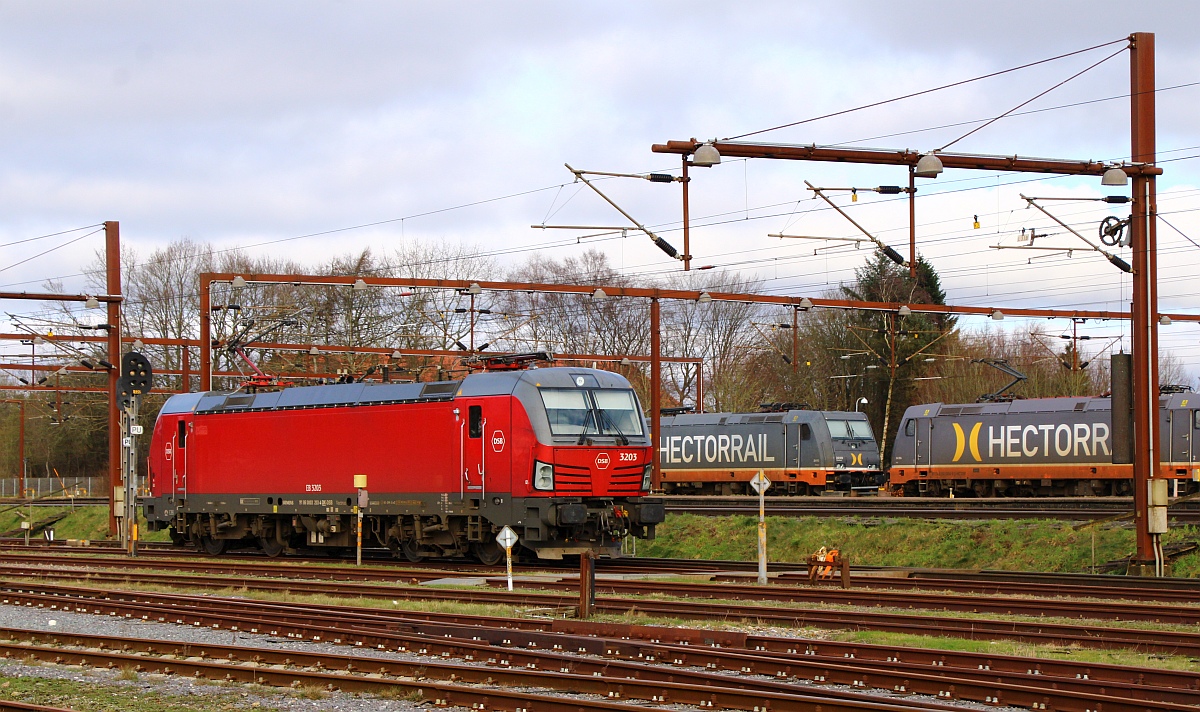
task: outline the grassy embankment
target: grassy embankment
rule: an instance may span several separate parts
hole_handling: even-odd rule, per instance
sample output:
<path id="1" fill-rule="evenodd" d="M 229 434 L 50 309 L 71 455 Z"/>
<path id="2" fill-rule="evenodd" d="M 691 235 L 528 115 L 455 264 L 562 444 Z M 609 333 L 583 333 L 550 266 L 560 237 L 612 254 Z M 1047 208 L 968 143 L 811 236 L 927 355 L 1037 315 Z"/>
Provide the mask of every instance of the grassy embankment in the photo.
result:
<path id="1" fill-rule="evenodd" d="M 907 519 L 803 518 L 767 518 L 768 560 L 799 562 L 822 547 L 836 547 L 849 556 L 851 564 L 947 568 L 1074 572 L 1087 571 L 1094 560 L 1097 565 L 1127 556 L 1135 549 L 1133 529 L 1114 526 L 1096 526 L 1076 532 L 1068 523 L 1051 520 L 940 521 Z M 678 558 L 752 560 L 757 558 L 757 516 L 708 517 L 693 515 L 669 515 L 653 542 L 637 542 L 639 556 Z M 1191 577 L 1200 576 L 1200 554 L 1189 554 L 1173 562 L 1173 575 Z M 1164 537 L 1164 543 L 1200 539 L 1200 530 L 1194 527 L 1177 527 Z"/>
<path id="2" fill-rule="evenodd" d="M 52 525 L 57 540 L 78 539 L 99 540 L 108 538 L 108 507 L 98 506 L 89 506 L 33 507 L 31 515 L 28 507 L 7 505 L 0 513 L 0 533 L 19 529 L 20 523 L 30 516 L 35 523 L 49 518 L 58 513 L 66 512 L 68 516 Z M 148 532 L 143 519 L 139 531 L 139 538 L 148 541 L 170 541 L 167 532 Z M 33 536 L 40 539 L 43 535 L 39 532 Z"/>

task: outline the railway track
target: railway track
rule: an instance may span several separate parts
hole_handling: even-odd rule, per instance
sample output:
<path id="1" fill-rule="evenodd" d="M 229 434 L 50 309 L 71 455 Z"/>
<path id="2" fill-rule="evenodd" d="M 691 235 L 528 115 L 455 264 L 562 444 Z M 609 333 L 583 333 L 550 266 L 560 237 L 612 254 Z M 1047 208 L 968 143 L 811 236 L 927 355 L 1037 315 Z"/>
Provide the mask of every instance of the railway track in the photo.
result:
<path id="1" fill-rule="evenodd" d="M 421 655 L 421 665 L 338 654 L 304 658 L 299 653 L 128 638 L 101 640 L 94 636 L 2 629 L 0 635 L 23 654 L 61 662 L 137 665 L 143 670 L 278 683 L 295 678 L 296 671 L 317 671 L 315 680 L 347 690 L 406 684 L 436 695 L 464 685 L 547 686 L 552 689 L 603 695 L 603 699 L 655 704 L 676 703 L 750 710 L 783 709 L 884 710 L 947 709 L 955 699 L 1077 712 L 1187 709 L 1200 703 L 1194 673 L 1105 665 L 1080 666 L 1067 662 L 884 646 L 835 643 L 741 633 L 592 623 L 583 621 L 512 619 L 268 602 L 214 597 L 43 586 L 4 594 L 5 603 L 269 635 Z M 439 698 L 479 709 L 512 709 L 501 695 L 481 703 L 477 687 L 474 698 Z M 543 699 L 526 695 L 530 710 L 551 709 Z M 872 689 L 903 695 L 926 694 L 933 698 L 879 697 Z M 571 709 L 616 709 L 581 705 L 571 698 Z M 423 680 L 412 681 L 416 669 Z"/>
<path id="2" fill-rule="evenodd" d="M 110 503 L 107 497 L 87 497 L 43 497 L 34 499 L 7 497 L 0 497 L 0 507 L 23 506 L 31 505 L 37 507 L 52 506 L 57 507 L 106 506 Z"/>
<path id="3" fill-rule="evenodd" d="M 1087 521 L 1105 518 L 1132 511 L 1132 498 L 1124 497 L 1068 498 L 955 498 L 855 497 L 767 497 L 765 504 L 767 514 L 774 516 L 813 517 L 843 516 L 974 520 L 1003 519 L 1057 519 L 1073 521 Z M 667 513 L 686 513 L 711 516 L 738 515 L 758 515 L 757 497 L 717 497 L 668 495 L 663 497 Z M 1200 502 L 1185 502 L 1169 508 L 1169 516 L 1177 522 L 1190 523 L 1200 521 Z"/>
<path id="4" fill-rule="evenodd" d="M 72 709 L 53 706 L 49 706 L 5 700 L 0 700 L 0 712 L 76 712 Z"/>
<path id="5" fill-rule="evenodd" d="M 641 595 L 652 592 L 683 598 L 773 602 L 801 605 L 828 604 L 867 607 L 913 608 L 926 610 L 1086 619 L 1105 621 L 1141 621 L 1187 625 L 1200 619 L 1200 608 L 1195 599 L 1196 587 L 1171 597 L 1172 605 L 1141 601 L 1117 602 L 1111 590 L 1106 593 L 1098 587 L 1075 587 L 1074 592 L 1105 601 L 1062 600 L 1068 593 L 1059 585 L 1046 585 L 1040 589 L 1024 591 L 1024 595 L 997 596 L 995 590 L 984 590 L 984 595 L 921 591 L 913 584 L 906 590 L 888 590 L 891 581 L 885 580 L 877 587 L 853 589 L 800 587 L 801 577 L 793 576 L 782 581 L 793 585 L 760 586 L 734 582 L 712 583 L 610 578 L 601 577 L 596 583 L 597 591 L 621 595 Z M 152 572 L 151 577 L 168 571 L 206 578 L 191 582 L 194 586 L 216 581 L 232 587 L 243 577 L 326 582 L 358 582 L 391 585 L 399 579 L 409 584 L 456 578 L 486 578 L 498 586 L 501 580 L 490 570 L 452 574 L 443 569 L 362 569 L 346 567 L 315 567 L 273 562 L 193 561 L 132 561 L 119 557 L 94 557 L 86 560 L 36 556 L 19 563 L 0 564 L 0 575 L 15 577 L 26 575 L 32 563 L 40 568 L 55 566 L 68 570 L 61 573 L 43 570 L 38 576 L 79 577 L 68 569 L 83 569 L 90 578 L 94 569 L 126 569 L 120 575 L 130 578 L 129 569 Z M 573 574 L 542 573 L 520 582 L 523 588 L 576 591 L 579 583 Z M 189 581 L 175 576 L 172 585 L 188 585 Z M 1031 590 L 1034 584 L 1017 584 Z M 379 595 L 378 587 L 366 590 Z"/>
<path id="6" fill-rule="evenodd" d="M 1042 518 L 1047 519 L 1092 520 L 1131 511 L 1133 506 L 1131 497 L 964 498 L 930 498 L 877 496 L 851 497 L 808 496 L 804 497 L 778 496 L 765 499 L 768 511 L 778 516 L 869 516 L 972 519 Z M 752 514 L 757 512 L 756 497 L 720 496 L 662 495 L 669 512 L 707 514 Z M 99 497 L 73 498 L 44 498 L 32 501 L 33 506 L 108 506 L 108 499 Z M 1200 502 L 1186 502 L 1171 507 L 1171 516 L 1180 521 L 1190 522 L 1200 520 Z M 0 498 L 0 507 L 31 504 L 27 499 Z"/>
<path id="7" fill-rule="evenodd" d="M 950 591 L 967 594 L 1051 598 L 1063 597 L 1187 604 L 1200 602 L 1200 580 L 1143 578 L 1093 574 L 929 569 L 864 566 L 852 567 L 851 588 L 893 591 Z M 383 552 L 368 566 L 339 566 L 339 561 L 326 558 L 290 558 L 273 560 L 260 556 L 214 558 L 191 550 L 168 546 L 143 552 L 142 558 L 157 561 L 149 567 L 188 573 L 303 578 L 367 582 L 426 581 L 449 576 L 496 576 L 496 568 L 455 561 L 414 564 L 396 561 Z M 747 582 L 757 577 L 755 562 L 677 559 L 644 559 L 630 558 L 597 560 L 597 570 L 603 574 L 638 576 L 673 574 L 730 583 Z M 147 564 L 121 556 L 102 554 L 87 547 L 0 547 L 29 566 L 71 565 L 70 553 L 87 555 L 87 565 L 121 568 L 132 566 L 146 568 Z M 808 584 L 808 568 L 806 563 L 771 562 L 769 583 L 795 586 Z M 516 570 L 526 575 L 572 575 L 575 566 L 536 562 L 516 565 Z"/>
<path id="8" fill-rule="evenodd" d="M 664 582 L 597 581 L 598 591 L 630 595 L 653 593 L 688 599 L 687 605 L 648 598 L 598 598 L 596 610 L 620 616 L 634 611 L 666 618 L 701 620 L 743 620 L 766 624 L 831 629 L 870 630 L 979 639 L 1010 639 L 1033 643 L 1104 648 L 1125 648 L 1169 654 L 1200 656 L 1200 633 L 1105 626 L 1097 622 L 1070 623 L 1044 620 L 1048 609 L 1063 619 L 1095 615 L 1096 621 L 1119 622 L 1131 620 L 1193 624 L 1200 608 L 1112 602 L 1099 604 L 1016 597 L 921 595 L 901 591 L 885 599 L 893 610 L 875 610 L 884 599 L 879 591 L 852 591 Z M 0 573 L 7 578 L 28 577 L 41 580 L 170 586 L 187 590 L 216 590 L 239 589 L 268 592 L 417 601 L 463 601 L 562 610 L 575 606 L 577 583 L 563 577 L 527 581 L 514 593 L 489 588 L 449 589 L 410 584 L 446 577 L 445 572 L 403 574 L 406 584 L 334 581 L 314 570 L 283 578 L 284 570 L 276 569 L 276 578 L 207 573 L 201 576 L 167 573 L 164 561 L 143 562 L 150 572 L 130 570 L 136 563 L 118 572 L 88 567 L 85 562 L 63 562 L 55 569 L 10 564 L 0 565 Z M 964 617 L 955 613 L 1020 615 L 1034 620 Z M 823 608 L 830 603 L 863 607 L 851 611 Z M 559 594 L 538 591 L 557 588 L 571 593 Z M 924 614 L 897 612 L 924 607 Z"/>

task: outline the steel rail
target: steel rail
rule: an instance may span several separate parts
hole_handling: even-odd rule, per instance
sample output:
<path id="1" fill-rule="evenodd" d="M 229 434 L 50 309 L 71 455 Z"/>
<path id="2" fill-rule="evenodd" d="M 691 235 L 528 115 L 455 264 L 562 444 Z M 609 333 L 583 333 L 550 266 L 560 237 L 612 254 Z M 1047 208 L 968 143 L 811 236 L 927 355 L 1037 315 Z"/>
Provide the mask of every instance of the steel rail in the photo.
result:
<path id="1" fill-rule="evenodd" d="M 870 630 L 974 639 L 1007 639 L 1055 645 L 1076 645 L 1095 648 L 1126 648 L 1150 652 L 1200 656 L 1200 633 L 1113 628 L 1091 625 L 907 614 L 883 611 L 843 611 L 764 606 L 747 604 L 732 608 L 727 604 L 690 601 L 684 607 L 677 602 L 646 599 L 608 599 L 597 601 L 596 611 L 625 616 L 632 611 L 692 620 L 744 620 L 800 627 L 809 626 L 833 629 Z M 242 588 L 251 590 L 389 599 L 466 601 L 555 608 L 572 608 L 578 599 L 574 596 L 493 590 L 471 591 L 349 583 L 325 584 L 305 580 L 298 587 L 294 582 L 231 577 L 157 576 L 137 573 L 89 572 L 87 578 L 92 581 L 162 584 L 211 589 Z M 78 573 L 41 570 L 30 572 L 9 572 L 9 576 L 77 580 Z"/>
<path id="2" fill-rule="evenodd" d="M 1101 519 L 1121 510 L 1081 509 L 1067 509 L 1044 506 L 993 508 L 978 508 L 960 505 L 937 507 L 903 504 L 871 505 L 846 505 L 830 506 L 827 501 L 801 502 L 774 502 L 766 500 L 767 513 L 772 516 L 817 517 L 847 516 L 971 520 L 1012 519 L 1056 519 L 1072 521 Z M 734 503 L 707 502 L 665 503 L 665 511 L 670 514 L 691 514 L 707 516 L 722 516 L 755 514 L 758 506 L 743 501 Z M 1200 520 L 1200 508 L 1172 508 L 1168 515 L 1176 521 L 1193 522 Z"/>
<path id="3" fill-rule="evenodd" d="M 40 705 L 9 700 L 0 700 L 0 712 L 77 712 L 74 709 L 51 706 Z"/>
<path id="4" fill-rule="evenodd" d="M 500 687 L 479 688 L 472 685 L 387 678 L 317 670 L 267 668 L 258 665 L 170 658 L 155 658 L 129 653 L 98 650 L 72 650 L 56 647 L 0 643 L 0 652 L 5 657 L 29 657 L 65 665 L 125 667 L 152 674 L 173 675 L 185 674 L 204 678 L 288 688 L 297 681 L 332 690 L 379 693 L 399 689 L 418 694 L 436 707 L 457 706 L 481 710 L 499 709 L 520 712 L 594 710 L 608 712 L 657 709 L 653 707 L 576 697 L 564 698 L 560 693 L 549 695 Z M 909 710 L 899 706 L 881 705 L 870 709 Z M 838 705 L 830 700 L 831 706 L 847 709 L 865 709 L 861 706 Z"/>
<path id="5" fill-rule="evenodd" d="M 1200 609 L 1192 605 L 1157 605 L 1143 602 L 1085 601 L 1027 595 L 1022 597 L 998 597 L 992 594 L 980 595 L 881 590 L 887 585 L 865 589 L 844 589 L 789 586 L 763 586 L 739 583 L 705 583 L 641 580 L 600 579 L 596 583 L 596 591 L 615 594 L 636 595 L 654 592 L 685 598 L 830 604 L 1034 616 L 1050 616 L 1096 620 L 1140 621 L 1189 625 L 1200 619 Z M 370 582 L 395 581 L 396 571 L 361 571 L 347 567 L 318 569 L 282 564 L 221 562 L 167 562 L 160 560 L 138 562 L 119 557 L 83 560 L 58 557 L 22 557 L 38 563 L 89 569 L 107 565 L 122 568 L 185 571 L 193 574 L 251 576 L 324 582 L 341 581 Z M 525 587 L 573 591 L 579 588 L 573 574 L 553 580 L 544 578 L 522 582 Z M 402 574 L 409 582 L 423 582 L 448 578 L 445 571 L 407 571 Z M 24 563 L 0 564 L 0 573 L 16 577 L 28 570 Z M 1061 592 L 1051 589 L 1047 596 L 1058 596 Z M 784 580 L 794 584 L 798 582 L 794 576 Z"/>
<path id="6" fill-rule="evenodd" d="M 1200 619 L 1200 608 L 1192 606 L 1159 606 L 1136 603 L 1096 602 L 1047 598 L 980 596 L 872 589 L 806 588 L 729 583 L 683 583 L 658 580 L 638 581 L 604 579 L 595 582 L 597 592 L 631 595 L 653 592 L 684 598 L 831 604 L 867 607 L 883 607 L 1031 616 L 1046 616 L 1111 621 L 1136 621 L 1193 625 Z M 538 581 L 527 584 L 541 589 L 577 590 L 577 581 L 561 580 L 556 582 Z"/>
<path id="7" fill-rule="evenodd" d="M 0 699 L 0 712 L 78 712 L 74 709 L 61 707 L 22 702 L 14 700 L 6 700 Z"/>
<path id="8" fill-rule="evenodd" d="M 1090 598 L 1095 600 L 1195 604 L 1200 601 L 1200 581 L 1192 579 L 1148 579 L 1106 575 L 1078 574 L 1045 574 L 1030 572 L 907 569 L 902 567 L 860 566 L 852 567 L 851 586 L 857 589 L 943 591 L 991 596 L 1004 595 L 1032 598 Z M 492 577 L 495 568 L 455 561 L 415 564 L 392 562 L 391 553 L 381 549 L 375 566 L 306 568 L 308 563 L 331 564 L 330 560 L 289 558 L 268 565 L 260 555 L 238 560 L 225 556 L 218 560 L 204 554 L 167 545 L 167 549 L 141 551 L 142 557 L 156 559 L 156 569 L 212 573 L 354 581 L 426 581 L 457 575 Z M 598 569 L 604 573 L 654 575 L 669 573 L 706 576 L 717 582 L 747 583 L 755 577 L 753 562 L 673 559 L 628 559 L 597 559 Z M 74 553 L 88 555 L 87 564 L 127 568 L 131 562 L 125 557 L 96 556 L 91 547 L 28 547 L 0 545 L 1 549 L 31 565 L 71 565 L 64 555 Z M 808 585 L 808 563 L 772 562 L 770 583 L 794 586 Z M 563 574 L 568 567 L 551 567 L 543 562 L 517 566 L 535 575 Z M 188 553 L 193 561 L 169 560 Z"/>
<path id="9" fill-rule="evenodd" d="M 21 650 L 58 650 L 56 646 L 117 651 L 163 657 L 169 656 L 298 668 L 323 669 L 478 685 L 485 684 L 528 689 L 538 687 L 617 698 L 704 706 L 711 702 L 722 708 L 749 710 L 761 708 L 766 701 L 771 708 L 798 709 L 796 703 L 829 705 L 834 709 L 861 709 L 864 702 L 872 709 L 883 700 L 879 695 L 809 686 L 796 686 L 796 674 L 777 674 L 774 679 L 759 679 L 655 664 L 655 660 L 632 662 L 580 658 L 563 653 L 511 650 L 490 645 L 433 637 L 408 652 L 426 656 L 418 661 L 293 650 L 77 634 L 49 633 L 2 627 L 0 637 L 19 642 Z M 937 709 L 953 712 L 960 707 L 917 700 L 885 700 L 898 708 Z M 1130 712 L 1147 709 L 1146 704 L 1117 701 L 1112 709 Z M 1018 687 L 1012 690 L 1013 698 L 1035 699 Z M 938 691 L 959 679 L 943 676 Z M 1083 693 L 1080 699 L 1095 703 L 1095 693 Z M 1183 709 L 1173 702 L 1159 709 Z M 446 656 L 468 662 L 445 662 Z M 1059 694 L 1069 706 L 1071 697 Z M 27 646 L 23 641 L 34 641 L 37 646 Z"/>
<path id="10" fill-rule="evenodd" d="M 1187 707 L 1200 699 L 1200 691 L 1190 689 L 1190 681 L 1177 691 L 1141 678 L 1137 669 L 1124 668 L 1117 680 L 1094 680 L 1075 669 L 1075 678 L 1044 676 L 1021 658 L 1017 670 L 992 672 L 992 664 L 947 669 L 938 662 L 899 662 L 900 653 L 893 651 L 882 666 L 843 652 L 840 657 L 817 656 L 812 642 L 792 639 L 771 639 L 790 647 L 767 653 L 767 645 L 728 650 L 715 640 L 707 649 L 702 646 L 630 643 L 616 638 L 600 639 L 588 636 L 556 636 L 505 629 L 484 629 L 471 625 L 436 625 L 423 630 L 409 621 L 404 625 L 427 636 L 415 639 L 395 632 L 396 623 L 388 623 L 386 639 L 370 628 L 332 629 L 314 625 L 311 611 L 296 612 L 286 621 L 275 621 L 258 614 L 248 615 L 200 613 L 204 604 L 183 612 L 138 604 L 122 609 L 126 616 L 194 624 L 265 632 L 407 651 L 410 640 L 415 652 L 474 660 L 486 658 L 513 666 L 558 668 L 589 676 L 651 678 L 695 680 L 707 686 L 714 682 L 678 669 L 679 665 L 731 670 L 739 674 L 766 675 L 781 679 L 806 678 L 818 683 L 840 682 L 849 685 L 1035 707 L 1049 702 L 1059 710 L 1092 710 L 1101 701 L 1111 710 L 1148 709 L 1146 701 Z M 547 652 L 577 645 L 581 653 L 621 657 L 639 661 L 633 666 L 565 659 L 561 653 Z M 762 682 L 720 676 L 717 686 L 737 685 L 741 689 L 790 690 L 788 683 Z M 62 605 L 63 610 L 114 612 L 112 600 Z M 66 634 L 17 631 L 22 637 L 63 638 Z M 192 656 L 220 648 L 189 643 Z M 285 606 L 269 606 L 282 618 L 289 614 Z M 182 645 L 180 643 L 151 642 L 161 648 Z M 94 639 L 75 644 L 96 648 Z M 257 663 L 278 663 L 256 655 Z M 368 638 L 350 640 L 357 630 Z M 387 612 L 375 612 L 362 618 L 381 617 Z M 514 647 L 497 653 L 495 645 Z M 309 622 L 298 629 L 295 619 Z M 292 650 L 274 654 L 294 656 Z M 124 649 L 140 647 L 122 643 Z"/>

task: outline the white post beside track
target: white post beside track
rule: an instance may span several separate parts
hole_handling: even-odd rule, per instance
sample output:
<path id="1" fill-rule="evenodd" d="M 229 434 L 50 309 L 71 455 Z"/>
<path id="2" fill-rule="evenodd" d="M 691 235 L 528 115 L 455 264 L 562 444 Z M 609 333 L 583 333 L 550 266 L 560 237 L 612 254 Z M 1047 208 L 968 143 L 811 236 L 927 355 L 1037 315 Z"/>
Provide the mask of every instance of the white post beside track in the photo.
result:
<path id="1" fill-rule="evenodd" d="M 511 592 L 513 588 L 512 563 L 512 547 L 518 542 L 518 537 L 514 530 L 506 524 L 496 536 L 496 542 L 500 545 L 504 547 L 506 555 L 507 583 L 507 590 Z"/>
<path id="2" fill-rule="evenodd" d="M 753 489 L 758 493 L 759 499 L 758 546 L 758 577 L 757 582 L 761 585 L 767 584 L 767 563 L 766 540 L 765 507 L 765 492 L 771 486 L 771 482 L 761 469 L 750 482 Z"/>

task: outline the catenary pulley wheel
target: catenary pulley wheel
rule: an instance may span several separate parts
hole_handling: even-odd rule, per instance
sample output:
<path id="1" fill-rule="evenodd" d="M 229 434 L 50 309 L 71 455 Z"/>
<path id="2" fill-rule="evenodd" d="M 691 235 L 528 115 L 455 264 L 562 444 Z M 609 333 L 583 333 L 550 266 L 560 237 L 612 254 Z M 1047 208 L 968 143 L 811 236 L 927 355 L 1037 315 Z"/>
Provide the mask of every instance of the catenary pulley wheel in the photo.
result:
<path id="1" fill-rule="evenodd" d="M 1130 223 L 1130 219 L 1122 220 L 1115 216 L 1108 216 L 1099 224 L 1099 234 L 1101 242 L 1106 246 L 1113 247 L 1120 245 L 1123 240 L 1124 232 Z"/>

